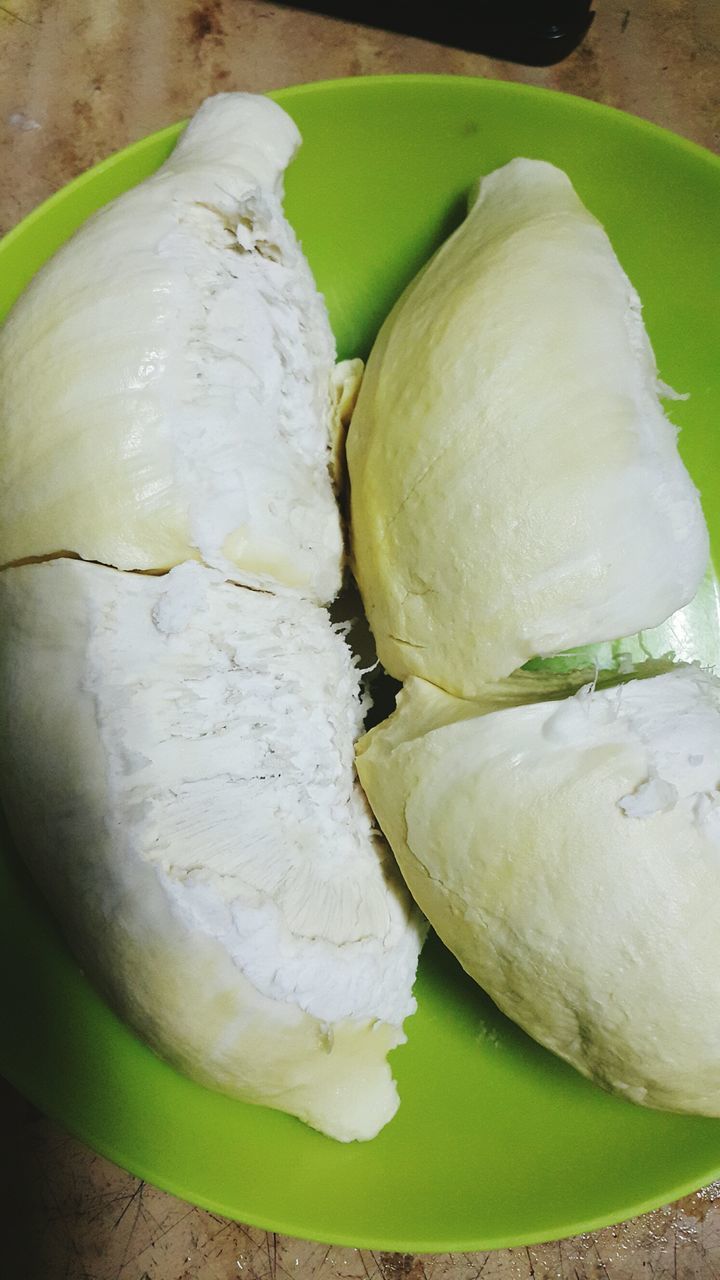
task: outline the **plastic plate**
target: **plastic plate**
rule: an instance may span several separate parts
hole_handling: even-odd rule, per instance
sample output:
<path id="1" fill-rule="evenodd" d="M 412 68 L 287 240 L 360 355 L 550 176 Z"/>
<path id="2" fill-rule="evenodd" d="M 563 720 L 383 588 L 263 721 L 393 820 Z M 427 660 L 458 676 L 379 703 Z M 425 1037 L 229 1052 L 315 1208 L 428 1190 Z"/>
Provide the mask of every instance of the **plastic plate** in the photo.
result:
<path id="1" fill-rule="evenodd" d="M 189 1200 L 258 1226 L 330 1242 L 402 1250 L 464 1250 L 536 1242 L 598 1227 L 669 1201 L 720 1175 L 720 1121 L 652 1112 L 608 1096 L 535 1044 L 503 1017 L 435 940 L 426 947 L 417 986 L 419 1012 L 407 1023 L 408 1043 L 391 1056 L 402 1100 L 398 1115 L 374 1142 L 342 1146 L 279 1113 L 240 1104 L 190 1083 L 153 1055 L 117 1020 L 84 979 L 6 839 L 0 862 L 0 1070 L 32 1101 L 97 1150 L 135 1173 Z M 578 99 L 498 82 L 444 77 L 386 77 L 300 86 L 274 95 L 298 122 L 305 143 L 287 178 L 287 207 L 328 303 L 341 355 L 363 354 L 399 290 L 461 216 L 466 192 L 477 177 L 519 154 L 549 159 L 567 170 L 586 204 L 606 225 L 621 260 L 645 302 L 645 316 L 664 379 L 692 398 L 672 406 L 686 460 L 700 489 L 716 546 L 720 537 L 720 309 L 718 305 L 720 161 L 708 153 L 637 119 Z M 180 125 L 143 140 L 82 176 L 27 218 L 0 246 L 0 314 L 7 309 L 32 274 L 92 211 L 154 170 L 173 146 Z M 717 625 L 695 628 L 692 610 L 680 628 L 708 662 L 716 660 Z"/>

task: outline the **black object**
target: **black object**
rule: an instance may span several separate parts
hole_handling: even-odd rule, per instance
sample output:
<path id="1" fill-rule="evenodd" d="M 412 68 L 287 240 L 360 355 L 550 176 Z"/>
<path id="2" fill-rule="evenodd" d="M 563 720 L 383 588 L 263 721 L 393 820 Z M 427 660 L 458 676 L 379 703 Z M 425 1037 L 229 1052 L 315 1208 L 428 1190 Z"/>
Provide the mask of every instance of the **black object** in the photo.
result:
<path id="1" fill-rule="evenodd" d="M 440 0 L 440 4 L 416 3 L 410 0 L 292 0 L 292 7 L 320 12 L 331 17 L 410 35 L 504 60 L 539 66 L 551 65 L 565 58 L 582 40 L 593 20 L 592 0 L 474 0 L 464 3 L 460 0 Z"/>

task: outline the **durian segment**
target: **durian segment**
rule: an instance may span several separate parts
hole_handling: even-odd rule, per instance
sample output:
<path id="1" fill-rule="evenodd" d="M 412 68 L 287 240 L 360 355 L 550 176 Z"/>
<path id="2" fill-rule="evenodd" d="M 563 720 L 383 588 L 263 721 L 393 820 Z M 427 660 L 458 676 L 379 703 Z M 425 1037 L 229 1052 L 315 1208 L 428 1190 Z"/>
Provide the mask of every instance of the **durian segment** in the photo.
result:
<path id="1" fill-rule="evenodd" d="M 76 560 L 63 559 L 8 569 L 0 575 L 0 694 L 7 724 L 0 749 L 4 803 L 19 850 L 52 904 L 79 959 L 122 1015 L 163 1056 L 196 1079 L 241 1098 L 286 1110 L 338 1139 L 371 1138 L 393 1115 L 398 1099 L 385 1054 L 404 1040 L 402 1021 L 415 1009 L 412 988 L 424 926 L 373 823 L 354 773 L 353 742 L 363 727 L 358 671 L 341 635 L 330 626 L 325 611 L 307 601 L 246 590 L 191 561 L 160 577 L 126 573 Z"/>
<path id="2" fill-rule="evenodd" d="M 330 473 L 336 430 L 335 348 L 323 300 L 282 207 L 283 172 L 301 141 L 297 128 L 282 109 L 265 97 L 239 93 L 219 95 L 205 101 L 161 170 L 93 216 L 35 277 L 0 332 L 0 564 L 66 552 L 126 569 L 163 570 L 190 558 L 200 559 L 246 585 L 299 593 L 322 603 L 333 598 L 341 582 L 343 539 Z"/>
<path id="3" fill-rule="evenodd" d="M 640 1104 L 670 1110 L 720 1116 L 720 681 L 694 666 L 601 689 L 586 686 L 571 697 L 488 710 L 489 702 L 459 700 L 414 677 L 401 692 L 397 712 L 358 743 L 359 776 L 413 895 L 444 942 L 498 1005 L 531 1035 L 602 1086 Z"/>
<path id="4" fill-rule="evenodd" d="M 697 493 L 677 453 L 676 430 L 662 412 L 655 359 L 641 318 L 641 304 L 599 223 L 583 206 L 565 173 L 544 162 L 518 158 L 482 180 L 476 201 L 464 222 L 407 289 L 384 324 L 370 357 L 348 439 L 354 564 L 380 659 L 398 680 L 417 674 L 458 695 L 473 696 L 486 681 L 505 676 L 533 657 L 627 635 L 658 624 L 693 598 L 709 559 L 707 534 Z"/>

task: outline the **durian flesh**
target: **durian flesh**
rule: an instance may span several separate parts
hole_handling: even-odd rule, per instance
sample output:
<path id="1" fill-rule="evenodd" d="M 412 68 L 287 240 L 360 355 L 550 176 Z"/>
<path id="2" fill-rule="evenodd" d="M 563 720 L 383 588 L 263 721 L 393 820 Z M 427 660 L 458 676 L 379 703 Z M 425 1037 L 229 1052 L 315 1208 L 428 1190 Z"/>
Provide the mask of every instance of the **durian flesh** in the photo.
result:
<path id="1" fill-rule="evenodd" d="M 720 1116 L 720 789 L 720 681 L 694 666 L 601 689 L 585 686 L 574 696 L 520 705 L 456 699 L 415 678 L 407 682 L 394 715 L 358 743 L 358 769 L 365 791 L 398 859 L 409 889 L 439 935 L 498 1006 L 534 1037 L 604 1087 L 635 1102 L 664 1109 Z"/>
<path id="2" fill-rule="evenodd" d="M 424 929 L 354 780 L 353 743 L 363 727 L 358 676 L 347 647 L 322 611 L 308 602 L 245 590 L 198 564 L 186 563 L 163 577 L 128 574 L 70 559 L 9 569 L 0 575 L 0 696 L 8 727 L 0 747 L 4 803 L 19 850 L 52 903 L 82 964 L 117 1008 L 160 1054 L 198 1080 L 243 1099 L 287 1110 L 340 1140 L 372 1137 L 394 1114 L 398 1097 L 385 1054 L 404 1040 L 402 1022 L 415 1006 L 411 990 Z"/>
<path id="3" fill-rule="evenodd" d="M 677 453 L 676 431 L 662 411 L 655 360 L 642 322 L 640 302 L 599 223 L 583 206 L 566 175 L 546 162 L 517 159 L 485 178 L 466 220 L 409 286 L 384 324 L 371 353 L 348 438 L 354 565 L 381 662 L 395 678 L 418 675 L 457 695 L 474 696 L 487 681 L 508 675 L 533 657 L 622 636 L 657 625 L 692 598 L 706 568 L 709 543 L 697 493 Z"/>
<path id="4" fill-rule="evenodd" d="M 335 348 L 325 309 L 297 240 L 282 212 L 283 174 L 301 139 L 288 114 L 264 96 L 225 93 L 204 103 L 160 171 L 91 217 L 34 278 L 0 332 L 0 564 L 66 552 L 125 569 L 163 570 L 192 557 L 219 568 L 237 581 L 278 591 L 290 589 L 322 603 L 333 599 L 340 585 L 344 541 L 330 473 L 335 445 Z M 357 382 L 359 362 L 347 362 L 338 376 L 351 384 Z"/>
<path id="5" fill-rule="evenodd" d="M 341 1140 L 372 1137 L 394 1114 L 398 1097 L 385 1054 L 402 1040 L 423 928 L 355 782 L 352 744 L 363 726 L 359 675 L 349 650 L 321 604 L 336 596 L 342 576 L 343 536 L 333 485 L 340 464 L 342 421 L 350 413 L 361 364 L 336 365 L 327 313 L 281 205 L 283 171 L 300 141 L 295 124 L 266 98 L 230 93 L 206 101 L 159 172 L 93 217 L 35 278 L 0 332 L 0 563 L 17 562 L 0 574 L 0 691 L 6 726 L 0 753 L 3 802 L 17 843 L 85 968 L 128 1022 L 164 1057 L 198 1080 L 240 1098 L 288 1111 Z"/>

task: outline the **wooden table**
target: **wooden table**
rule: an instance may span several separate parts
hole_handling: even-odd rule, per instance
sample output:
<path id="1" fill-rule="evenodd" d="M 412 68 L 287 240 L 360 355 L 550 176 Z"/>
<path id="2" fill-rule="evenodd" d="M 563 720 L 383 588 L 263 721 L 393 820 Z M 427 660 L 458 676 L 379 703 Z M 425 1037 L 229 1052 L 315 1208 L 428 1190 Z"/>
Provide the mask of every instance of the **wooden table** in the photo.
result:
<path id="1" fill-rule="evenodd" d="M 6 231 L 44 197 L 108 153 L 191 112 L 208 93 L 231 88 L 260 91 L 314 79 L 392 72 L 440 72 L 501 78 L 552 87 L 627 109 L 720 151 L 720 4 L 715 0 L 596 0 L 599 11 L 589 37 L 566 61 L 551 69 L 525 68 L 413 39 L 366 29 L 256 0 L 4 0 L 0 5 L 0 231 Z M 549 1245 L 494 1253 L 412 1257 L 304 1243 L 238 1225 L 196 1209 L 124 1173 L 60 1131 L 4 1086 L 0 1090 L 0 1280 L 280 1280 L 286 1278 L 368 1280 L 565 1280 L 693 1280 L 720 1277 L 720 1184 L 621 1227 Z"/>

